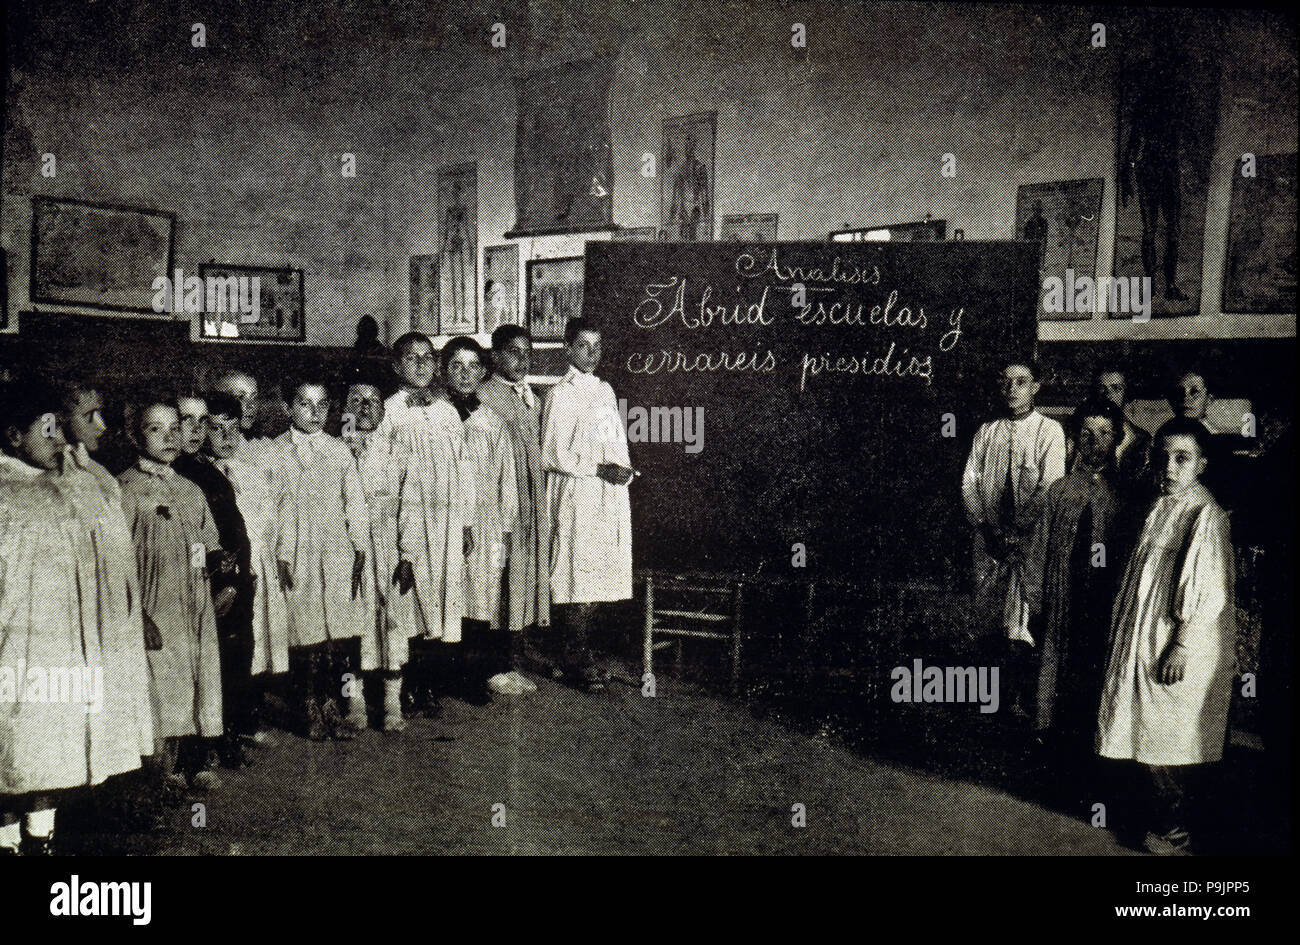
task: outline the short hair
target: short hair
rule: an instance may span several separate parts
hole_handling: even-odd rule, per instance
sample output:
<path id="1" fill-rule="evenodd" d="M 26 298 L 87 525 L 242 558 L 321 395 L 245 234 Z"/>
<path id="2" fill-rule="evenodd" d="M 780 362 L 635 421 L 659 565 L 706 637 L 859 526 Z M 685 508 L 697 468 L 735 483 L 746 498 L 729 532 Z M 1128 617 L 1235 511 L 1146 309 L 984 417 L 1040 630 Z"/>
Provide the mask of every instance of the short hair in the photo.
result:
<path id="1" fill-rule="evenodd" d="M 205 395 L 205 397 L 210 415 L 238 419 L 242 417 L 242 405 L 238 398 L 231 394 L 219 391 L 214 391 Z"/>
<path id="2" fill-rule="evenodd" d="M 417 342 L 428 344 L 431 350 L 435 347 L 429 336 L 420 331 L 410 331 L 399 337 L 393 342 L 392 349 L 393 358 L 400 360 L 405 357 L 410 347 Z"/>
<path id="3" fill-rule="evenodd" d="M 287 373 L 280 387 L 282 402 L 290 404 L 300 388 L 307 386 L 318 386 L 324 389 L 327 395 L 332 397 L 333 393 L 323 370 L 315 366 L 303 368 L 295 372 Z"/>
<path id="4" fill-rule="evenodd" d="M 1020 358 L 1020 357 L 1011 356 L 1002 361 L 999 373 L 1005 372 L 1006 368 L 1013 366 L 1021 366 L 1025 367 L 1029 370 L 1034 381 L 1041 382 L 1043 378 L 1042 369 L 1040 363 L 1035 359 L 1031 357 Z"/>
<path id="5" fill-rule="evenodd" d="M 479 360 L 481 365 L 487 368 L 487 362 L 484 350 L 471 336 L 458 336 L 449 340 L 443 347 L 440 354 L 440 361 L 443 374 L 445 375 L 451 360 L 458 351 L 472 351 Z"/>
<path id="6" fill-rule="evenodd" d="M 142 448 L 142 441 L 140 437 L 141 425 L 146 412 L 156 406 L 163 406 L 179 412 L 175 391 L 163 389 L 140 389 L 129 399 L 124 408 L 124 419 L 123 428 L 130 443 L 138 449 Z"/>
<path id="7" fill-rule="evenodd" d="M 1209 430 L 1198 420 L 1181 416 L 1176 416 L 1163 424 L 1157 431 L 1153 439 L 1153 444 L 1158 444 L 1164 439 L 1171 436 L 1188 436 L 1194 439 L 1203 458 L 1208 458 L 1211 443 Z"/>
<path id="8" fill-rule="evenodd" d="M 20 377 L 0 385 L 0 425 L 6 432 L 11 426 L 26 431 L 35 421 L 48 414 L 60 414 L 61 390 L 57 385 L 38 377 Z M 8 448 L 6 435 L 2 447 Z"/>
<path id="9" fill-rule="evenodd" d="M 513 324 L 504 324 L 499 326 L 491 334 L 491 346 L 493 350 L 500 350 L 517 338 L 521 337 L 532 343 L 531 333 L 521 325 Z"/>
<path id="10" fill-rule="evenodd" d="M 1081 434 L 1084 420 L 1090 417 L 1098 417 L 1107 419 L 1111 423 L 1112 427 L 1118 438 L 1122 433 L 1124 426 L 1124 416 L 1118 407 L 1108 400 L 1096 399 L 1089 399 L 1080 405 L 1071 416 L 1069 423 L 1069 428 L 1072 436 L 1076 442 Z"/>
<path id="11" fill-rule="evenodd" d="M 581 332 L 589 332 L 599 334 L 601 329 L 585 318 L 581 317 L 567 319 L 564 331 L 564 343 L 571 346 Z"/>
<path id="12" fill-rule="evenodd" d="M 99 388 L 94 384 L 83 379 L 75 378 L 48 381 L 56 393 L 63 412 L 70 413 L 76 408 L 77 402 L 81 395 L 99 392 Z"/>
<path id="13" fill-rule="evenodd" d="M 1168 389 L 1172 391 L 1185 376 L 1192 375 L 1201 378 L 1208 393 L 1215 390 L 1213 375 L 1201 364 L 1192 364 L 1174 371 L 1169 379 Z"/>

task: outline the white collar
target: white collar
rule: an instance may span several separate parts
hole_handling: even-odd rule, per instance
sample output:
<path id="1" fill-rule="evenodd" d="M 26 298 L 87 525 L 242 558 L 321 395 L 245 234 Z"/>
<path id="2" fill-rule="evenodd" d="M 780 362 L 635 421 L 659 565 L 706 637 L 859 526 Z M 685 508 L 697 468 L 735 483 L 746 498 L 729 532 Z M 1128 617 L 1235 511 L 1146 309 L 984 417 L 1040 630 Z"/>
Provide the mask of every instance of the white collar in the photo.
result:
<path id="1" fill-rule="evenodd" d="M 565 376 L 564 380 L 570 383 L 580 386 L 594 386 L 600 384 L 600 379 L 593 373 L 583 372 L 575 366 L 570 364 Z"/>
<path id="2" fill-rule="evenodd" d="M 291 442 L 296 445 L 305 443 L 313 445 L 318 442 L 324 434 L 323 429 L 310 434 L 302 432 L 296 428 L 291 426 L 289 430 Z"/>
<path id="3" fill-rule="evenodd" d="M 169 465 L 155 461 L 144 455 L 140 455 L 137 460 L 137 467 L 142 471 L 152 476 L 164 479 L 170 479 L 175 473 L 173 467 Z"/>

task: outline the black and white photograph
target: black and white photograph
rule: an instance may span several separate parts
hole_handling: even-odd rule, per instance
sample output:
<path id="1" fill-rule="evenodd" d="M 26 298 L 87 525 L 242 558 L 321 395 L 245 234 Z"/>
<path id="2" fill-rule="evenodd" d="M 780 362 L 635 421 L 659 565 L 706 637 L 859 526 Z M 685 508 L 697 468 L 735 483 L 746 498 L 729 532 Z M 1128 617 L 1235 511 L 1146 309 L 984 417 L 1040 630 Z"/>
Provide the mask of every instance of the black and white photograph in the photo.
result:
<path id="1" fill-rule="evenodd" d="M 0 250 L 0 863 L 6 918 L 189 930 L 206 918 L 367 936 L 439 905 L 414 857 L 886 857 L 865 887 L 881 911 L 974 915 L 996 901 L 999 927 L 1023 932 L 1139 917 L 1210 918 L 1225 932 L 1267 912 L 1257 874 L 1293 852 L 1297 53 L 1295 13 L 1253 8 L 835 0 L 320 0 L 12 0 L 5 9 Z M 557 896 L 508 877 L 472 883 L 476 935 L 525 935 Z M 577 895 L 615 908 L 621 934 L 645 896 L 609 871 L 609 891 L 570 880 Z"/>

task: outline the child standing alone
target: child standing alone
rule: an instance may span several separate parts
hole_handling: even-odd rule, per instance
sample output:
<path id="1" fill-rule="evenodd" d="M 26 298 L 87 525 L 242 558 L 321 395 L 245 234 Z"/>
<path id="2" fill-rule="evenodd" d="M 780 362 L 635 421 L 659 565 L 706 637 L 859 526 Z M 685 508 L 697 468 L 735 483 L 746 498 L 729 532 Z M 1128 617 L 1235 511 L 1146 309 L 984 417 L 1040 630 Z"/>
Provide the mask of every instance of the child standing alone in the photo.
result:
<path id="1" fill-rule="evenodd" d="M 1192 767 L 1221 760 L 1233 677 L 1236 634 L 1233 595 L 1234 563 L 1227 516 L 1200 480 L 1207 466 L 1208 433 L 1198 419 L 1180 416 L 1166 423 L 1155 434 L 1152 466 L 1162 492 L 1147 515 L 1138 542 L 1128 562 L 1113 611 L 1111 637 L 1097 733 L 1097 751 L 1102 757 L 1134 760 L 1145 767 L 1155 807 L 1143 845 L 1154 854 L 1176 854 L 1191 844 L 1184 803 Z"/>

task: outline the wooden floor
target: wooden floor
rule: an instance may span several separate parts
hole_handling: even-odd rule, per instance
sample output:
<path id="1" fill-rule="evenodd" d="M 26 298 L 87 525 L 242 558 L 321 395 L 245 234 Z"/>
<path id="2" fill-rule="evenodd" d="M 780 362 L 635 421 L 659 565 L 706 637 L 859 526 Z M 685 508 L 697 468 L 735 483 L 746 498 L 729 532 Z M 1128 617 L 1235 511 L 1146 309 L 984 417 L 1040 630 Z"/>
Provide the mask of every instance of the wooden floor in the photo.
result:
<path id="1" fill-rule="evenodd" d="M 113 837 L 76 832 L 75 812 L 65 836 L 82 851 L 210 855 L 307 854 L 847 854 L 1109 854 L 1129 852 L 1109 832 L 991 786 L 864 757 L 842 745 L 756 715 L 744 707 L 666 680 L 655 699 L 623 685 L 602 696 L 586 695 L 543 680 L 536 695 L 503 698 L 483 708 L 448 700 L 443 720 L 414 720 L 406 733 L 390 737 L 372 729 L 351 743 L 314 743 L 278 730 L 279 746 L 258 751 L 254 768 L 222 774 L 226 782 L 221 792 L 192 799 L 205 804 L 206 826 L 194 827 L 189 806 L 168 811 L 162 829 Z M 806 828 L 792 826 L 792 806 L 806 810 Z M 494 805 L 504 804 L 504 826 L 493 826 Z"/>

